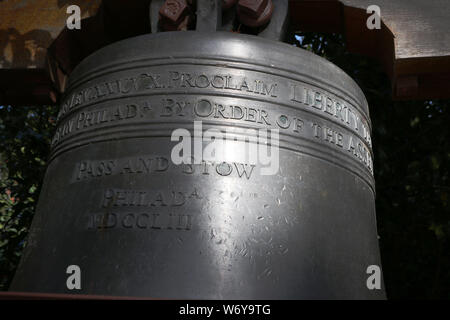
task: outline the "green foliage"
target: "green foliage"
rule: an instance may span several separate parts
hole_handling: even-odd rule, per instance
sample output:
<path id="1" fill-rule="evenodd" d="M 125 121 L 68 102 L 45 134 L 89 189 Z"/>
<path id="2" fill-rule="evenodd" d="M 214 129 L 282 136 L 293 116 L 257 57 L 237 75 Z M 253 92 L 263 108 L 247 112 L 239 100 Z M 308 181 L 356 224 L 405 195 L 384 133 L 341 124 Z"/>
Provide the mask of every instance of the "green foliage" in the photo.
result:
<path id="1" fill-rule="evenodd" d="M 53 134 L 56 111 L 57 107 L 23 107 L 1 106 L 0 111 L 0 248 L 0 290 L 6 290 L 17 266 L 23 248 L 25 244 L 25 240 L 35 209 L 46 164 L 46 159 L 49 154 L 50 139 Z"/>
<path id="2" fill-rule="evenodd" d="M 377 197 L 376 201 L 378 229 L 384 278 L 389 298 L 450 298 L 450 184 L 449 180 L 450 162 L 450 101 L 420 101 L 392 102 L 390 82 L 377 62 L 365 57 L 347 53 L 344 36 L 313 33 L 300 33 L 298 45 L 324 57 L 340 67 L 355 80 L 362 89 L 369 103 L 373 129 L 374 165 Z"/>

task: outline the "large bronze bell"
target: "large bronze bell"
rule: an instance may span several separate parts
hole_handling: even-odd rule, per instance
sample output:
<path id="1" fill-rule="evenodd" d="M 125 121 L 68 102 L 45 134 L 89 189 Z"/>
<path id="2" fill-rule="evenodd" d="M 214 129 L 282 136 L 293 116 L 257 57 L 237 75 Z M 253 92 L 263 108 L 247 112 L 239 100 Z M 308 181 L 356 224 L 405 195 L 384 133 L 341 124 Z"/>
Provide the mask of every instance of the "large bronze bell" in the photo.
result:
<path id="1" fill-rule="evenodd" d="M 105 47 L 85 59 L 72 73 L 61 107 L 50 160 L 27 247 L 11 287 L 14 291 L 72 293 L 66 286 L 67 266 L 80 266 L 82 287 L 77 293 L 160 298 L 221 299 L 384 298 L 384 290 L 369 290 L 367 267 L 380 264 L 376 225 L 370 120 L 367 102 L 361 90 L 349 76 L 326 60 L 293 46 L 252 36 L 221 32 L 214 34 L 187 31 L 158 33 L 127 39 Z M 213 128 L 237 138 L 245 136 L 249 129 L 254 131 L 277 129 L 279 136 L 279 167 L 275 174 L 262 174 L 262 165 L 233 160 L 244 140 L 235 140 L 222 151 L 233 157 L 218 162 L 208 161 L 174 164 L 171 154 L 179 141 L 172 141 L 171 136 L 175 129 L 186 129 L 195 136 L 194 127 L 201 122 L 203 131 Z"/>

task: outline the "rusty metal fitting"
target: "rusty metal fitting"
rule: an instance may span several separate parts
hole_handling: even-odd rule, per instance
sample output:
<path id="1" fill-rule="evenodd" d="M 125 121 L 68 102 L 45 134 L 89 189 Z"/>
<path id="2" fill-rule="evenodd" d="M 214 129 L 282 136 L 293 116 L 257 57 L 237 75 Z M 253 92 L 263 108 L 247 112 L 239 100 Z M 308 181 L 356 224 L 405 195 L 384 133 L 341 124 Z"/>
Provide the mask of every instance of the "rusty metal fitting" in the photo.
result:
<path id="1" fill-rule="evenodd" d="M 165 31 L 178 31 L 187 30 L 192 17 L 190 7 L 188 1 L 184 0 L 166 0 L 159 10 L 159 21 L 161 29 Z"/>
<path id="2" fill-rule="evenodd" d="M 243 24 L 250 27 L 258 27 L 262 26 L 266 24 L 270 21 L 274 8 L 272 0 L 239 0 L 237 8 L 237 12 L 239 20 Z"/>
<path id="3" fill-rule="evenodd" d="M 234 6 L 237 2 L 237 0 L 222 0 L 222 8 L 223 10 L 227 10 Z"/>

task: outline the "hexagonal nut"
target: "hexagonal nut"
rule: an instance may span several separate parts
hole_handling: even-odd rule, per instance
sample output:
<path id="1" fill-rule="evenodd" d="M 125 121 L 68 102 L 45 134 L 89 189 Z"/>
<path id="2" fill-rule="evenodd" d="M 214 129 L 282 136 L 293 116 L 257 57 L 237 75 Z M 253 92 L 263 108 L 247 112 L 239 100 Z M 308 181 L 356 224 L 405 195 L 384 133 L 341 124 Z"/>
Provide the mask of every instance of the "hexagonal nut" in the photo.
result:
<path id="1" fill-rule="evenodd" d="M 160 18 L 170 21 L 170 23 L 175 24 L 181 23 L 184 19 L 187 14 L 189 9 L 188 4 L 186 0 L 166 0 L 161 7 L 159 11 Z"/>
<path id="2" fill-rule="evenodd" d="M 239 0 L 238 5 L 238 9 L 242 15 L 245 15 L 251 18 L 258 18 L 263 13 L 267 6 L 268 0 Z"/>
<path id="3" fill-rule="evenodd" d="M 256 18 L 251 17 L 246 14 L 242 14 L 239 5 L 237 9 L 237 14 L 240 22 L 245 25 L 249 27 L 255 28 L 260 27 L 265 25 L 269 22 L 271 18 L 273 13 L 274 7 L 272 0 L 268 0 L 267 5 L 263 11 L 261 15 Z"/>

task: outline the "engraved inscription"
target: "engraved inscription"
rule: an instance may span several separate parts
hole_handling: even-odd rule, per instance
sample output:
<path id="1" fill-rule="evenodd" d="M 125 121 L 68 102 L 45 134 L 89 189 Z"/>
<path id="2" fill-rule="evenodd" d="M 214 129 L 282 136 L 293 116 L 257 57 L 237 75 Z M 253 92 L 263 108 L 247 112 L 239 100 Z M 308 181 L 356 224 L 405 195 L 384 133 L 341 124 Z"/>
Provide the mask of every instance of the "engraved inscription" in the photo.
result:
<path id="1" fill-rule="evenodd" d="M 338 120 L 356 132 L 360 132 L 360 133 L 370 146 L 372 146 L 372 144 L 368 127 L 362 120 L 360 116 L 346 103 L 330 97 L 323 93 L 316 90 L 311 90 L 302 86 L 296 85 L 292 85 L 291 101 L 302 104 L 306 106 L 320 111 Z"/>
<path id="2" fill-rule="evenodd" d="M 132 212 L 123 212 L 119 213 L 96 213 L 92 214 L 87 217 L 87 224 L 86 226 L 88 230 L 109 229 L 134 229 L 157 230 L 172 230 L 189 231 L 192 227 L 193 218 L 191 214 L 183 214 L 171 213 L 165 214 L 153 212 L 144 212 L 140 213 Z"/>
<path id="3" fill-rule="evenodd" d="M 254 173 L 256 165 L 242 163 L 230 162 L 215 163 L 207 161 L 203 161 L 198 164 L 186 164 L 176 165 L 171 162 L 170 159 L 162 156 L 138 156 L 140 157 L 113 159 L 97 160 L 84 160 L 77 163 L 74 172 L 74 177 L 73 182 L 86 180 L 114 175 L 128 175 L 132 174 L 136 175 L 145 174 L 162 174 L 166 172 L 170 172 L 176 174 L 180 174 L 191 175 L 195 174 L 207 176 L 212 175 L 229 176 L 249 180 Z"/>
<path id="4" fill-rule="evenodd" d="M 192 71 L 182 71 L 185 67 L 179 66 L 179 70 L 170 70 L 163 72 L 143 72 L 127 77 L 101 82 L 93 86 L 79 90 L 66 98 L 61 107 L 58 120 L 70 111 L 92 103 L 97 103 L 110 98 L 124 95 L 129 96 L 134 93 L 144 93 L 150 90 L 151 94 L 178 92 L 188 89 L 212 89 L 216 91 L 221 91 L 226 94 L 235 91 L 253 96 L 270 98 L 289 104 L 301 104 L 312 110 L 321 110 L 325 116 L 334 121 L 338 120 L 356 132 L 360 132 L 371 147 L 370 133 L 367 124 L 358 110 L 346 102 L 316 88 L 308 87 L 301 83 L 293 81 L 287 82 L 281 77 L 272 75 L 270 80 L 259 78 L 258 73 L 247 70 L 244 77 L 241 72 L 231 75 L 229 70 L 219 67 L 214 68 L 214 72 L 197 73 Z M 240 117 L 240 111 L 236 110 L 234 114 L 225 117 Z M 173 111 L 169 105 L 166 110 L 171 116 Z M 217 109 L 216 114 L 226 110 Z M 183 109 L 183 105 L 176 106 Z M 220 74 L 220 70 L 225 71 Z"/>
<path id="5" fill-rule="evenodd" d="M 224 104 L 218 99 L 194 98 L 188 99 L 179 99 L 165 98 L 159 99 L 155 102 L 148 100 L 131 105 L 121 106 L 113 106 L 108 109 L 104 108 L 99 111 L 82 111 L 60 125 L 52 143 L 57 143 L 72 133 L 90 129 L 105 123 L 128 123 L 137 119 L 158 123 L 157 118 L 183 118 L 188 117 L 221 121 L 230 121 L 270 128 L 278 128 L 282 131 L 342 149 L 348 150 L 357 160 L 361 162 L 372 172 L 372 161 L 370 149 L 370 136 L 365 125 L 361 125 L 356 136 L 341 130 L 335 125 L 331 127 L 323 121 L 309 120 L 294 114 L 277 110 L 273 111 L 257 104 L 246 106 L 238 104 Z M 111 161 L 91 166 L 87 163 L 80 165 L 80 174 L 85 174 L 93 177 L 112 174 L 112 170 L 116 165 L 115 161 Z M 130 160 L 122 166 L 120 173 L 149 173 L 149 159 L 139 159 L 134 162 Z M 340 118 L 350 124 L 355 125 L 359 118 L 342 108 Z M 233 170 L 228 170 L 227 164 L 217 164 L 216 173 L 220 175 L 229 175 Z M 239 164 L 231 164 L 232 169 L 240 175 L 241 168 Z M 158 171 L 166 171 L 166 167 L 161 162 Z"/>
<path id="6" fill-rule="evenodd" d="M 194 105 L 194 114 L 199 117 L 203 118 L 208 117 L 224 119 L 242 120 L 244 121 L 270 125 L 267 119 L 268 115 L 268 111 L 255 107 L 247 107 L 236 105 L 228 105 L 220 103 L 213 102 L 207 99 L 199 99 Z"/>
<path id="7" fill-rule="evenodd" d="M 76 133 L 92 132 L 100 128 L 112 128 L 135 123 L 145 130 L 153 130 L 145 124 L 157 124 L 163 121 L 182 121 L 190 125 L 195 119 L 221 121 L 228 125 L 239 123 L 243 126 L 252 127 L 279 128 L 281 132 L 291 136 L 295 135 L 344 151 L 343 154 L 351 155 L 373 172 L 371 152 L 372 143 L 370 135 L 369 123 L 359 109 L 346 99 L 313 85 L 271 74 L 264 74 L 256 71 L 225 68 L 221 66 L 203 67 L 201 72 L 194 70 L 188 65 L 178 65 L 176 70 L 172 69 L 164 70 L 157 66 L 147 68 L 143 71 L 137 72 L 130 70 L 127 75 L 117 79 L 100 81 L 89 87 L 78 89 L 68 96 L 63 103 L 58 118 L 59 124 L 51 146 L 55 146 Z M 88 164 L 80 165 L 80 177 L 95 177 L 121 173 L 148 173 L 145 166 L 132 164 L 127 168 L 111 159 L 112 163 L 105 163 L 91 169 Z M 204 163 L 208 170 L 222 176 L 235 175 L 246 178 L 247 174 L 240 174 L 241 165 L 235 163 L 212 164 Z M 133 102 L 124 102 L 122 98 L 133 97 Z M 113 100 L 112 104 L 100 103 Z M 87 136 L 81 139 L 91 139 Z M 128 127 L 135 130 L 133 126 Z"/>
<path id="8" fill-rule="evenodd" d="M 156 190 L 158 191 L 142 190 L 109 189 L 104 191 L 104 194 L 101 206 L 105 208 L 122 207 L 179 207 L 184 205 L 188 202 L 202 199 L 198 192 L 194 187 L 190 192 L 175 191 L 175 190 L 168 191 Z"/>
<path id="9" fill-rule="evenodd" d="M 210 74 L 190 72 L 172 71 L 168 71 L 162 74 L 152 73 L 142 73 L 128 77 L 103 82 L 73 93 L 63 102 L 58 116 L 58 120 L 73 109 L 77 109 L 90 103 L 104 100 L 110 97 L 124 95 L 151 90 L 172 89 L 184 89 L 189 88 L 223 90 L 244 92 L 262 96 L 277 97 L 278 83 L 268 83 L 262 80 L 250 76 L 246 77 L 227 74 Z"/>
<path id="10" fill-rule="evenodd" d="M 54 145 L 70 134 L 100 125 L 104 125 L 109 123 L 126 122 L 130 120 L 144 118 L 148 118 L 153 117 L 152 108 L 148 102 L 146 102 L 141 105 L 134 104 L 122 105 L 88 111 L 82 111 L 63 123 L 59 125 L 53 138 L 51 144 Z"/>
<path id="11" fill-rule="evenodd" d="M 239 201 L 258 201 L 258 194 L 252 191 L 240 190 L 236 190 L 212 189 L 207 191 L 207 196 L 203 197 L 200 193 L 197 188 L 193 187 L 188 190 L 158 189 L 154 190 L 144 189 L 130 189 L 110 188 L 103 190 L 101 198 L 99 202 L 99 208 L 104 212 L 98 211 L 87 215 L 81 220 L 85 229 L 103 231 L 117 229 L 169 230 L 190 231 L 192 228 L 194 220 L 194 215 L 190 213 L 177 211 L 183 206 L 198 203 L 197 205 L 201 205 L 205 200 L 209 203 L 222 203 L 225 201 L 235 203 Z"/>
<path id="12" fill-rule="evenodd" d="M 253 79 L 245 77 L 235 77 L 231 75 L 211 75 L 190 73 L 186 73 L 175 71 L 169 71 L 169 83 L 168 88 L 211 88 L 232 90 L 243 91 L 256 94 L 277 97 L 277 83 L 268 84 L 258 79 Z"/>

